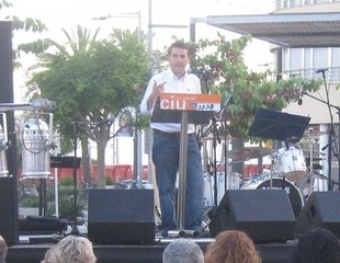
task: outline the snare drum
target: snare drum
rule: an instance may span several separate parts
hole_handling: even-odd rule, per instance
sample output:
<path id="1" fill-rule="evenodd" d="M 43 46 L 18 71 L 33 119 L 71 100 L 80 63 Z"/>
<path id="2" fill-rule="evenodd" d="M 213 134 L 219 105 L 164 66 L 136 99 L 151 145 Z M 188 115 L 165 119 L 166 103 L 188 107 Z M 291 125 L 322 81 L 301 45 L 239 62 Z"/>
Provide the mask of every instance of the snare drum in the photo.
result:
<path id="1" fill-rule="evenodd" d="M 244 185 L 241 189 L 245 189 L 248 190 L 252 189 L 275 190 L 280 190 L 284 189 L 287 193 L 291 203 L 295 217 L 297 217 L 300 212 L 302 209 L 304 204 L 304 200 L 301 191 L 292 183 L 288 181 L 281 179 L 277 178 L 273 178 L 272 181 L 272 189 L 271 186 L 270 179 L 268 179 L 264 181 L 250 182 Z"/>
<path id="2" fill-rule="evenodd" d="M 292 182 L 295 182 L 305 177 L 307 172 L 307 169 L 304 156 L 303 151 L 294 147 L 290 147 L 289 149 L 285 149 L 285 148 L 280 149 L 278 153 L 274 159 L 274 170 L 282 172 L 286 179 Z"/>

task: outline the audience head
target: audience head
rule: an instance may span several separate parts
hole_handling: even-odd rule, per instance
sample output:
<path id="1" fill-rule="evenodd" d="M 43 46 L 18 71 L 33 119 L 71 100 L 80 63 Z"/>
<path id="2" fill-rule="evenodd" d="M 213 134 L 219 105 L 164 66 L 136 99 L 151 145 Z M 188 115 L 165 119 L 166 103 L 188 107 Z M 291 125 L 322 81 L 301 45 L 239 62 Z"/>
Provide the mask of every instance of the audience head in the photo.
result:
<path id="1" fill-rule="evenodd" d="M 226 230 L 228 231 L 221 232 L 216 238 L 214 242 L 210 243 L 207 247 L 205 255 L 205 263 L 260 263 L 261 259 L 255 245 L 252 240 L 247 234 L 242 231 L 234 230 Z"/>
<path id="2" fill-rule="evenodd" d="M 78 236 L 74 236 L 70 235 L 60 240 L 56 247 L 55 254 L 56 263 L 96 263 L 96 258 L 94 254 L 92 244 L 88 238 Z"/>
<path id="3" fill-rule="evenodd" d="M 45 253 L 44 258 L 41 263 L 53 263 L 55 262 L 56 254 L 56 246 L 58 245 L 54 245 L 52 246 L 48 249 L 47 249 Z"/>
<path id="4" fill-rule="evenodd" d="M 333 234 L 329 231 L 325 229 L 321 228 L 316 228 L 307 232 L 300 237 L 295 247 L 293 254 L 292 263 L 340 263 L 340 246 L 339 239 Z"/>
<path id="5" fill-rule="evenodd" d="M 163 250 L 162 261 L 164 263 L 203 263 L 204 261 L 204 255 L 202 250 L 201 249 L 194 241 L 186 239 L 176 239 L 168 244 L 164 251 Z"/>
<path id="6" fill-rule="evenodd" d="M 7 260 L 6 259 L 8 248 L 6 240 L 0 235 L 0 263 L 3 263 Z"/>

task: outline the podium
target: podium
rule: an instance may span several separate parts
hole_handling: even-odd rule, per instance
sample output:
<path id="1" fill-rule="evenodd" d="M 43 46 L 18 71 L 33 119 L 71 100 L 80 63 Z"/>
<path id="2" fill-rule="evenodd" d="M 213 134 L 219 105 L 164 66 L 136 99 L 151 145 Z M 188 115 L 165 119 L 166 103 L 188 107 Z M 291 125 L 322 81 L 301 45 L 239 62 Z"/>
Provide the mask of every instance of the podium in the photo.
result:
<path id="1" fill-rule="evenodd" d="M 213 113 L 220 111 L 221 105 L 221 97 L 215 93 L 211 95 L 207 94 L 174 93 L 173 93 L 161 93 L 160 98 L 156 104 L 151 121 L 156 122 L 181 123 L 180 141 L 179 180 L 177 215 L 177 225 L 179 229 L 178 234 L 180 236 L 187 235 L 192 235 L 191 231 L 184 230 L 185 208 L 185 199 L 187 162 L 188 128 L 188 124 L 208 124 L 213 117 Z"/>

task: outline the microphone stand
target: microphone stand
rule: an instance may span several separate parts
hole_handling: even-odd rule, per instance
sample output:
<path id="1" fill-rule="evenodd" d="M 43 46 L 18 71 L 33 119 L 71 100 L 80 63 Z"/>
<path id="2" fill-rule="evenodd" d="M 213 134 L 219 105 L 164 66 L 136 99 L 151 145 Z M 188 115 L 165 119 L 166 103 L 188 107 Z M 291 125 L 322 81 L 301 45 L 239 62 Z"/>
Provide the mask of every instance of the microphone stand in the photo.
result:
<path id="1" fill-rule="evenodd" d="M 218 192 L 217 183 L 217 159 L 216 154 L 217 142 L 220 143 L 220 139 L 218 133 L 217 124 L 215 116 L 214 115 L 212 119 L 213 123 L 212 125 L 213 129 L 213 146 L 214 164 L 214 205 L 216 208 L 218 204 L 217 200 L 218 196 L 217 190 Z"/>
<path id="2" fill-rule="evenodd" d="M 340 107 L 334 105 L 329 102 L 329 98 L 327 89 L 327 85 L 325 75 L 325 71 L 321 71 L 322 73 L 323 78 L 327 96 L 327 101 L 322 100 L 304 91 L 303 94 L 311 98 L 327 105 L 329 109 L 330 118 L 331 120 L 329 132 L 328 137 L 328 167 L 328 189 L 330 190 L 332 180 L 331 179 L 331 156 L 333 151 L 332 147 L 333 143 L 332 143 L 334 140 L 335 150 L 335 156 L 337 157 L 337 161 L 340 166 L 340 157 L 339 155 L 340 141 L 338 141 L 336 137 L 335 132 L 334 124 L 332 115 L 329 108 L 333 108 L 337 110 L 338 117 L 339 119 L 339 135 L 340 133 Z M 340 168 L 338 177 L 340 183 Z"/>
<path id="3" fill-rule="evenodd" d="M 227 186 L 228 170 L 228 154 L 229 140 L 227 144 L 227 140 L 227 119 L 227 115 L 226 108 L 231 98 L 232 94 L 230 93 L 229 93 L 226 98 L 224 106 L 224 112 L 222 110 L 222 119 L 223 117 L 223 112 L 224 114 L 225 112 L 224 125 L 224 136 L 225 142 L 224 147 L 224 162 L 225 180 L 225 186 L 224 184 L 225 192 L 226 192 L 229 186 Z"/>

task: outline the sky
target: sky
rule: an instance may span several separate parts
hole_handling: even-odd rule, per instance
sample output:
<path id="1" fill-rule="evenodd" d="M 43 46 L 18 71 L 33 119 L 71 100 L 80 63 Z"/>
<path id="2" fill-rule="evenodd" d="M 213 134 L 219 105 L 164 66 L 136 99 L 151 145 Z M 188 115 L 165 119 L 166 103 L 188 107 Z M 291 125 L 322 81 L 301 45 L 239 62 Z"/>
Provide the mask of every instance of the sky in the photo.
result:
<path id="1" fill-rule="evenodd" d="M 172 42 L 172 36 L 189 40 L 189 26 L 192 18 L 204 18 L 211 15 L 251 14 L 268 13 L 273 11 L 273 0 L 263 0 L 259 1 L 249 0 L 240 0 L 236 1 L 228 0 L 125 0 L 20 0 L 11 0 L 13 7 L 6 12 L 21 18 L 31 17 L 39 19 L 47 25 L 49 31 L 39 36 L 52 38 L 60 43 L 65 40 L 61 29 L 63 28 L 72 33 L 78 24 L 90 28 L 93 32 L 100 27 L 100 37 L 105 38 L 113 27 L 117 28 L 135 30 L 140 24 L 143 32 L 148 33 L 150 21 L 153 34 L 152 48 L 161 50 Z M 248 67 L 252 69 L 259 68 L 257 66 L 271 63 L 273 57 L 269 52 L 269 43 L 254 39 L 250 45 L 246 48 L 244 56 Z M 230 39 L 239 37 L 240 35 L 200 23 L 196 23 L 196 40 L 203 38 L 216 38 L 218 31 Z M 24 83 L 26 76 L 25 68 L 33 64 L 29 55 L 23 63 L 23 68 L 16 71 L 14 76 L 15 96 L 15 102 L 20 101 L 25 90 Z M 27 33 L 16 33 L 13 41 L 14 45 L 28 41 L 38 36 Z M 107 20 L 96 20 L 95 18 L 109 16 Z M 184 28 L 174 27 L 179 25 Z"/>
<path id="2" fill-rule="evenodd" d="M 173 36 L 189 40 L 189 26 L 192 18 L 203 18 L 213 15 L 260 14 L 273 12 L 272 0 L 263 0 L 257 1 L 249 0 L 136 0 L 21 0 L 10 0 L 13 5 L 11 9 L 5 10 L 11 15 L 15 15 L 23 19 L 27 17 L 41 19 L 47 26 L 49 31 L 38 37 L 49 37 L 61 44 L 65 39 L 61 29 L 63 28 L 70 32 L 75 29 L 77 25 L 93 29 L 100 28 L 100 36 L 105 38 L 113 27 L 117 28 L 135 30 L 138 26 L 140 21 L 142 32 L 148 33 L 150 21 L 153 34 L 152 45 L 153 49 L 158 49 L 162 50 L 164 46 L 171 44 Z M 271 63 L 273 57 L 269 51 L 270 47 L 269 43 L 254 39 L 250 45 L 245 49 L 244 57 L 248 68 L 253 69 L 257 68 L 261 65 Z M 21 60 L 23 67 L 14 71 L 14 85 L 15 103 L 22 103 L 23 94 L 26 90 L 25 83 L 27 73 L 26 68 L 35 63 L 32 56 L 24 56 Z M 229 40 L 240 37 L 240 35 L 223 30 L 201 23 L 196 23 L 196 40 L 207 38 L 215 39 L 219 31 Z M 32 34 L 15 32 L 13 41 L 14 45 L 38 38 Z M 105 20 L 97 20 L 93 18 L 108 16 L 112 17 Z M 128 163 L 132 160 L 117 160 L 117 163 Z M 147 155 L 143 155 L 143 164 L 147 163 Z M 173 27 L 176 25 L 184 26 L 184 28 Z M 108 157 L 110 161 L 114 157 Z M 133 149 L 130 141 L 130 148 Z M 134 14 L 128 16 L 127 13 Z"/>

